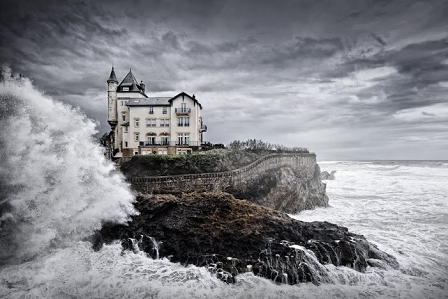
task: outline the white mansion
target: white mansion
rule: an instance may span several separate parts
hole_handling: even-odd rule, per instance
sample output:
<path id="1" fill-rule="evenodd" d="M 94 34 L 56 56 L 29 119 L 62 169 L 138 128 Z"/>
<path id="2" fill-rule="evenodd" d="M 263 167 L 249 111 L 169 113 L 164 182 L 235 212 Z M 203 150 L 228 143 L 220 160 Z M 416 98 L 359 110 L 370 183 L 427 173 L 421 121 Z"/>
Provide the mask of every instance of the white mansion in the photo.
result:
<path id="1" fill-rule="evenodd" d="M 172 97 L 148 97 L 145 93 L 145 86 L 143 82 L 138 83 L 131 71 L 126 76 L 119 85 L 118 83 L 113 67 L 108 80 L 108 122 L 112 128 L 108 137 L 107 156 L 111 158 L 127 157 L 135 155 L 160 154 L 184 154 L 191 153 L 194 147 L 201 146 L 203 139 L 202 135 L 207 129 L 202 120 L 201 114 L 202 106 L 195 97 L 182 92 Z"/>

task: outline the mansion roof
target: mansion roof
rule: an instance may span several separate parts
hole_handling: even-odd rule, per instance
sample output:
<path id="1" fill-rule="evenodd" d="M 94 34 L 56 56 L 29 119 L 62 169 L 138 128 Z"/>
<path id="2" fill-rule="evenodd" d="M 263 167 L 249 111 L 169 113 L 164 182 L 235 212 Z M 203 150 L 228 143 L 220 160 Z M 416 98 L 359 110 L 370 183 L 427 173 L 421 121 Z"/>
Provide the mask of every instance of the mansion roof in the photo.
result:
<path id="1" fill-rule="evenodd" d="M 184 92 L 182 92 L 173 97 L 158 97 L 136 98 L 132 98 L 127 101 L 126 106 L 171 106 L 171 101 L 180 96 L 186 96 L 193 100 L 202 110 L 202 105 L 196 100 L 195 95 L 191 96 Z"/>
<path id="2" fill-rule="evenodd" d="M 171 105 L 169 101 L 173 97 L 150 97 L 146 98 L 131 98 L 126 104 L 126 106 L 169 106 Z"/>

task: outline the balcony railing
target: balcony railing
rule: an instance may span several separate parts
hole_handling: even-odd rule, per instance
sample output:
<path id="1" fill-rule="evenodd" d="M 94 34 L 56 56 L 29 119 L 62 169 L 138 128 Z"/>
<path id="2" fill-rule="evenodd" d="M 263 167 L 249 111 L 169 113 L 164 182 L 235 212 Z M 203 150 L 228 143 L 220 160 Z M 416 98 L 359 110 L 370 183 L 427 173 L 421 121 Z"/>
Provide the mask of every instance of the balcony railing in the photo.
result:
<path id="1" fill-rule="evenodd" d="M 178 114 L 190 114 L 191 112 L 191 108 L 175 108 L 175 113 Z"/>
<path id="2" fill-rule="evenodd" d="M 155 143 L 151 143 L 146 141 L 144 142 L 140 141 L 139 146 L 200 146 L 202 142 L 198 141 L 190 141 L 184 142 L 186 141 L 179 142 L 179 140 L 177 140 L 175 141 L 164 142 L 156 141 Z"/>
<path id="3" fill-rule="evenodd" d="M 202 132 L 206 132 L 207 130 L 207 126 L 205 125 L 200 125 L 199 131 Z"/>

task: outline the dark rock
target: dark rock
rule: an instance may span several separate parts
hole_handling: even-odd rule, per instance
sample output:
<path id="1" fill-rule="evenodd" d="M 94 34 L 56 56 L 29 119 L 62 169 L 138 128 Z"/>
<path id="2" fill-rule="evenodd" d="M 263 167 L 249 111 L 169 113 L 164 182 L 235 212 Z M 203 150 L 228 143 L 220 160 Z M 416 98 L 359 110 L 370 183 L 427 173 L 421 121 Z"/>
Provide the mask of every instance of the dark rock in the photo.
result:
<path id="1" fill-rule="evenodd" d="M 237 200 L 227 193 L 192 193 L 179 196 L 164 194 L 139 197 L 136 206 L 141 215 L 134 216 L 128 226 L 107 224 L 94 237 L 94 248 L 98 249 L 104 244 L 118 239 L 122 241 L 123 249 L 146 251 L 153 258 L 166 257 L 175 262 L 205 267 L 225 282 L 233 283 L 237 274 L 251 271 L 256 275 L 268 278 L 280 283 L 295 284 L 301 282 L 312 282 L 317 284 L 332 281 L 324 264 L 330 264 L 347 266 L 363 273 L 368 265 L 387 267 L 399 267 L 394 258 L 380 251 L 362 236 L 350 233 L 347 229 L 327 222 L 316 222 L 308 223 L 295 220 L 283 213 L 251 203 L 245 200 Z"/>

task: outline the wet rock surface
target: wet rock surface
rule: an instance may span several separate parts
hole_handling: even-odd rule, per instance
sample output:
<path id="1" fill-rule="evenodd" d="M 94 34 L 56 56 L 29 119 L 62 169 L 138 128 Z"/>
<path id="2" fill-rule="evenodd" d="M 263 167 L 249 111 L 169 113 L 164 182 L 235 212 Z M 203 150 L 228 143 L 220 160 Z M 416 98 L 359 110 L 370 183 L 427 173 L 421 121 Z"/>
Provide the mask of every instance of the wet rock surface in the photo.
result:
<path id="1" fill-rule="evenodd" d="M 124 250 L 142 250 L 154 258 L 165 257 L 174 262 L 206 267 L 224 281 L 232 283 L 238 274 L 251 271 L 255 274 L 282 283 L 295 284 L 301 282 L 317 283 L 334 281 L 324 264 L 343 265 L 364 273 L 368 266 L 392 267 L 397 269 L 398 265 L 394 258 L 379 250 L 362 236 L 351 233 L 345 228 L 326 222 L 317 222 L 307 223 L 292 219 L 286 214 L 242 200 L 235 199 L 232 195 L 225 193 L 191 193 L 189 194 L 159 194 L 139 196 L 135 204 L 140 213 L 131 220 L 128 226 L 107 224 L 93 237 L 94 248 L 99 249 L 105 243 L 121 239 Z"/>

